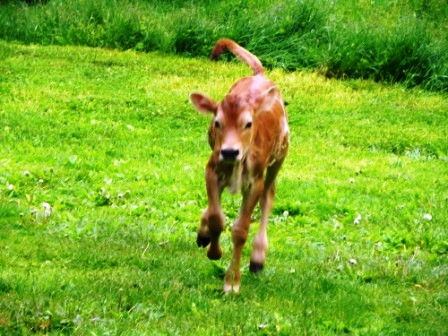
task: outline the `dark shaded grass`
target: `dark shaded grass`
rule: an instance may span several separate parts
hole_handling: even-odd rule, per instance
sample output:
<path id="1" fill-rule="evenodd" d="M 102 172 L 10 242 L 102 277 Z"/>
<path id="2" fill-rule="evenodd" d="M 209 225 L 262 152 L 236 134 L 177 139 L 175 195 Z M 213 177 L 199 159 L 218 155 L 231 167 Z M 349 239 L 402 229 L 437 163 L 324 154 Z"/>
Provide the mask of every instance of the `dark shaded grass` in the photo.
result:
<path id="1" fill-rule="evenodd" d="M 410 87 L 417 86 L 436 91 L 447 91 L 448 85 L 448 4 L 442 1 L 400 1 L 394 4 L 386 3 L 356 3 L 349 1 L 337 3 L 317 0 L 311 1 L 260 1 L 236 0 L 223 2 L 210 0 L 195 2 L 182 0 L 170 1 L 122 1 L 110 0 L 92 1 L 80 0 L 68 2 L 58 0 L 46 1 L 31 1 L 32 6 L 20 1 L 10 1 L 0 4 L 0 38 L 10 41 L 15 40 L 30 43 L 69 45 L 82 45 L 143 51 L 158 51 L 195 56 L 206 56 L 217 39 L 224 36 L 234 39 L 257 55 L 266 66 L 293 70 L 301 68 L 316 69 L 329 77 L 348 78 L 366 78 L 389 82 L 401 82 Z"/>
<path id="2" fill-rule="evenodd" d="M 332 47 L 329 52 L 328 61 L 325 65 L 325 72 L 327 76 L 334 76 L 340 78 L 363 78 L 392 83 L 397 82 L 404 82 L 408 87 L 419 86 L 434 90 L 446 91 L 447 79 L 446 75 L 448 67 L 446 55 L 446 46 L 435 46 L 428 31 L 423 30 L 416 24 L 403 23 L 389 32 L 378 29 L 374 29 L 367 27 L 358 32 L 348 31 L 343 35 L 335 36 Z"/>

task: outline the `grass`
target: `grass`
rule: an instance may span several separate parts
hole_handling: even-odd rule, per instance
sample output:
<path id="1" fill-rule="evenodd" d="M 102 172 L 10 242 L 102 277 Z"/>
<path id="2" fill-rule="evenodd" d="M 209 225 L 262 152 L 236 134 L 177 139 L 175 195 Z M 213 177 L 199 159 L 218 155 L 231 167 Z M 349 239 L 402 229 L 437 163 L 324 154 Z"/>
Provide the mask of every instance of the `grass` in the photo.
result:
<path id="1" fill-rule="evenodd" d="M 269 228 L 270 248 L 266 268 L 259 277 L 248 274 L 249 247 L 244 250 L 245 263 L 241 295 L 221 296 L 223 271 L 228 264 L 231 246 L 229 231 L 223 234 L 224 260 L 212 263 L 194 243 L 201 210 L 207 205 L 202 171 L 209 154 L 206 131 L 209 119 L 196 113 L 187 100 L 189 91 L 201 90 L 220 100 L 236 79 L 250 72 L 244 65 L 163 55 L 76 47 L 37 46 L 0 42 L 0 334 L 5 335 L 27 334 L 236 335 L 330 335 L 339 334 L 376 335 L 445 335 L 448 316 L 448 234 L 447 229 L 448 171 L 448 101 L 446 95 L 407 89 L 400 85 L 380 85 L 368 80 L 335 81 L 313 72 L 270 71 L 268 76 L 276 81 L 287 101 L 292 137 L 291 149 L 278 181 L 278 193 Z M 239 199 L 225 195 L 223 201 L 229 224 L 237 216 Z M 45 213 L 44 202 L 51 206 L 52 214 Z M 250 234 L 256 231 L 256 217 Z"/>
<path id="2" fill-rule="evenodd" d="M 372 79 L 389 83 L 400 82 L 409 87 L 418 86 L 427 90 L 447 92 L 448 86 L 448 4 L 442 0 L 356 1 L 328 1 L 324 0 L 302 1 L 255 1 L 247 0 L 215 1 L 209 0 L 197 2 L 181 0 L 161 1 L 157 0 L 145 1 L 140 0 L 130 1 L 105 0 L 95 1 L 78 0 L 72 1 L 53 0 L 49 1 L 27 1 L 35 5 L 28 5 L 23 1 L 6 1 L 0 5 L 0 39 L 48 45 L 84 45 L 123 50 L 154 51 L 194 56 L 202 56 L 208 54 L 213 43 L 220 37 L 231 37 L 258 55 L 267 67 L 291 70 L 307 68 L 317 70 L 328 77 Z"/>

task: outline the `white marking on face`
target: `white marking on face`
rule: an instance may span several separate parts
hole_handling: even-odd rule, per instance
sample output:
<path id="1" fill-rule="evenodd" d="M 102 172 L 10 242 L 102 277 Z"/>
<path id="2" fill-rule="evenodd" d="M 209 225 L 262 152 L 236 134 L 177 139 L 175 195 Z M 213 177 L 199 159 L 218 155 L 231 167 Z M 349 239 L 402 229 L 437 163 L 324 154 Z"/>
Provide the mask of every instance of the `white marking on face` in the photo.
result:
<path id="1" fill-rule="evenodd" d="M 237 153 L 236 157 L 232 158 L 232 160 L 239 161 L 241 160 L 241 143 L 236 131 L 234 130 L 226 130 L 224 135 L 223 142 L 221 146 L 220 156 L 220 160 L 224 160 L 225 159 L 222 153 L 226 151 L 234 152 Z"/>

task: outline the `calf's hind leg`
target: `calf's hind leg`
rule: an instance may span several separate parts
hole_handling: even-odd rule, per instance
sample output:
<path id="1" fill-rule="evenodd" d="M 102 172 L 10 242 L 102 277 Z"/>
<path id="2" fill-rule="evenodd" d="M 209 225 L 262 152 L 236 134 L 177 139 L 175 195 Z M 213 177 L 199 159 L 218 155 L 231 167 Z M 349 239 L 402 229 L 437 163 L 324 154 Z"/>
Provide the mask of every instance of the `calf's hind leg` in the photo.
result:
<path id="1" fill-rule="evenodd" d="M 275 163 L 267 169 L 263 192 L 260 199 L 261 217 L 259 230 L 254 239 L 250 263 L 250 270 L 252 273 L 256 273 L 262 270 L 264 266 L 268 244 L 267 229 L 268 219 L 273 203 L 275 195 L 275 179 L 277 174 L 281 167 L 283 160 Z"/>

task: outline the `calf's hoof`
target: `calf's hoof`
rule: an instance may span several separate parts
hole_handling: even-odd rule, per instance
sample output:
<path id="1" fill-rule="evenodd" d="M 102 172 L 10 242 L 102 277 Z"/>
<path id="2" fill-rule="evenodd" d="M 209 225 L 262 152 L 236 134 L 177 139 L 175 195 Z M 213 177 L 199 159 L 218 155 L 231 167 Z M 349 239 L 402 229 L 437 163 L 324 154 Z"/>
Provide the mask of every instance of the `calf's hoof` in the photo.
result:
<path id="1" fill-rule="evenodd" d="M 239 284 L 233 285 L 225 284 L 224 287 L 223 293 L 224 295 L 228 295 L 232 293 L 237 294 L 239 294 L 240 286 Z"/>
<path id="2" fill-rule="evenodd" d="M 218 260 L 220 259 L 222 255 L 222 251 L 220 247 L 219 246 L 214 248 L 213 249 L 212 246 L 208 249 L 207 253 L 207 257 L 211 260 Z"/>
<path id="3" fill-rule="evenodd" d="M 198 235 L 197 238 L 197 243 L 198 247 L 204 247 L 204 248 L 208 246 L 210 242 L 210 238 L 208 237 Z"/>
<path id="4" fill-rule="evenodd" d="M 251 261 L 250 263 L 250 267 L 249 268 L 251 273 L 258 273 L 262 271 L 264 266 L 262 263 L 259 263 Z"/>

